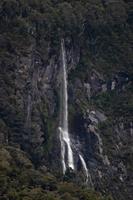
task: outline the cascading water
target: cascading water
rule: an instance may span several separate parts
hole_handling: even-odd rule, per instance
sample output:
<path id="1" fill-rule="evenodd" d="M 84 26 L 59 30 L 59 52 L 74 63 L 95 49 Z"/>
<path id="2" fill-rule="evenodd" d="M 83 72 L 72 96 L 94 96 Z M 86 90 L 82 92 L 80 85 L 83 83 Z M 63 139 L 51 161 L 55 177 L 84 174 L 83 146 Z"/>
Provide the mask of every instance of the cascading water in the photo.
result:
<path id="1" fill-rule="evenodd" d="M 86 175 L 86 183 L 88 183 L 89 174 L 88 171 L 85 161 L 81 154 L 79 154 L 79 157 L 81 161 L 82 165 Z"/>
<path id="2" fill-rule="evenodd" d="M 68 128 L 68 102 L 67 85 L 67 80 L 66 63 L 66 58 L 65 51 L 64 40 L 61 41 L 61 45 L 62 63 L 62 86 L 61 97 L 62 95 L 61 102 L 61 114 L 60 125 L 59 129 L 60 133 L 61 151 L 62 162 L 63 170 L 64 175 L 65 173 L 65 172 L 67 168 L 68 167 L 74 170 L 74 166 L 73 153 L 71 146 L 70 135 L 69 137 Z M 66 149 L 67 147 L 67 151 L 66 153 Z"/>
<path id="3" fill-rule="evenodd" d="M 85 172 L 86 178 L 86 185 L 89 181 L 90 185 L 91 186 L 93 187 L 93 183 L 91 177 L 91 176 L 88 171 L 86 163 L 82 155 L 79 153 L 79 157 L 81 161 L 83 168 Z"/>

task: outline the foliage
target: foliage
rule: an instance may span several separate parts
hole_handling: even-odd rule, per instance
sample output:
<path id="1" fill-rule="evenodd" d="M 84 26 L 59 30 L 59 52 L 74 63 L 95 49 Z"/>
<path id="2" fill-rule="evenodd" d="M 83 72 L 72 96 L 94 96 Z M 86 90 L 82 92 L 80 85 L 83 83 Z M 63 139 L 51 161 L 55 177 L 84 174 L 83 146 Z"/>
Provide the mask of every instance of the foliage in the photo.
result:
<path id="1" fill-rule="evenodd" d="M 106 93 L 101 94 L 97 96 L 93 99 L 98 108 L 103 109 L 106 113 L 106 115 L 111 116 L 113 116 L 111 117 L 116 120 L 120 117 L 121 119 L 122 117 L 125 118 L 130 121 L 132 118 L 132 111 L 133 113 L 132 107 L 133 109 L 132 101 L 133 97 L 132 96 L 132 92 L 131 88 L 128 88 L 128 86 L 125 92 L 118 92 L 114 91 Z"/>
<path id="2" fill-rule="evenodd" d="M 19 149 L 8 146 L 1 146 L 0 149 L 0 161 L 0 197 L 6 199 L 12 199 L 16 200 L 20 199 L 29 200 L 45 200 L 43 199 L 50 200 L 77 200 L 82 199 L 87 200 L 87 198 L 93 200 L 103 200 L 101 195 L 97 193 L 91 192 L 86 189 L 87 190 L 84 190 L 78 186 L 72 183 L 66 182 L 61 182 L 57 179 L 51 174 L 47 172 L 46 171 L 44 175 L 41 171 L 37 170 L 35 170 L 31 162 L 23 151 L 20 151 Z"/>

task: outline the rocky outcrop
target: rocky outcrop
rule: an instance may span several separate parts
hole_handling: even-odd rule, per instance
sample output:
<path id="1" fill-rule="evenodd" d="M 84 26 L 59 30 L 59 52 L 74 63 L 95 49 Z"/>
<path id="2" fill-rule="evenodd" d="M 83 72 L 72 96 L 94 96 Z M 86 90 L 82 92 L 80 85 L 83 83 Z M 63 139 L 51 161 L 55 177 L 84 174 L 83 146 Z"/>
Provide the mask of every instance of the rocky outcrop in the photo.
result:
<path id="1" fill-rule="evenodd" d="M 95 100 L 105 103 L 107 101 L 111 101 L 115 97 L 107 98 L 105 102 L 101 99 L 108 95 L 112 95 L 116 96 L 122 94 L 124 95 L 127 89 L 131 83 L 131 79 L 129 75 L 123 72 L 121 72 L 114 74 L 110 78 L 106 79 L 101 74 L 94 70 L 89 72 L 88 78 L 87 80 L 85 76 L 85 82 L 77 78 L 73 81 L 74 87 L 70 86 L 70 109 L 73 103 L 74 105 L 75 111 L 74 115 L 72 110 L 70 110 L 70 117 L 73 116 L 73 121 L 69 123 L 71 123 L 71 130 L 73 134 L 73 144 L 75 148 L 75 160 L 78 160 L 78 156 L 76 156 L 76 153 L 81 152 L 84 156 L 91 179 L 88 184 L 96 188 L 104 193 L 105 192 L 115 194 L 115 198 L 120 198 L 124 200 L 125 197 L 122 197 L 123 192 L 130 199 L 132 194 L 131 185 L 131 180 L 129 177 L 131 172 L 127 165 L 127 159 L 124 155 L 123 148 L 132 154 L 131 145 L 127 146 L 126 144 L 132 143 L 131 135 L 132 133 L 132 119 L 131 115 L 127 120 L 126 125 L 122 122 L 125 116 L 120 114 L 114 112 L 114 116 L 111 116 L 110 110 L 114 110 L 107 107 L 101 107 L 101 104 L 97 104 Z M 82 170 L 78 161 L 77 170 Z M 119 102 L 115 101 L 116 105 Z M 131 155 L 128 155 L 129 160 Z M 123 189 L 126 188 L 127 192 Z M 126 159 L 124 162 L 124 156 Z M 131 162 L 129 165 L 132 166 Z M 116 119 L 115 114 L 117 117 Z"/>

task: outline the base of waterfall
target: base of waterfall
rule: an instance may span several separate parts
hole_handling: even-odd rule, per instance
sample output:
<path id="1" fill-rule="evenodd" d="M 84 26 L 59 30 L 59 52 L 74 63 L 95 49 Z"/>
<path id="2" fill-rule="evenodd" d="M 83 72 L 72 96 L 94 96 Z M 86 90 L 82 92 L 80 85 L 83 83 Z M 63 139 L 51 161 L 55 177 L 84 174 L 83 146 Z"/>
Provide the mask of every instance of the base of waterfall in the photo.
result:
<path id="1" fill-rule="evenodd" d="M 73 153 L 71 147 L 70 140 L 68 136 L 68 132 L 65 130 L 64 130 L 60 127 L 58 128 L 60 132 L 61 151 L 62 162 L 63 168 L 63 173 L 65 174 L 67 167 L 65 166 L 67 166 L 74 171 L 75 170 L 73 157 Z M 64 147 L 67 147 L 67 151 L 66 153 L 66 148 Z M 67 156 L 67 160 L 65 159 Z"/>

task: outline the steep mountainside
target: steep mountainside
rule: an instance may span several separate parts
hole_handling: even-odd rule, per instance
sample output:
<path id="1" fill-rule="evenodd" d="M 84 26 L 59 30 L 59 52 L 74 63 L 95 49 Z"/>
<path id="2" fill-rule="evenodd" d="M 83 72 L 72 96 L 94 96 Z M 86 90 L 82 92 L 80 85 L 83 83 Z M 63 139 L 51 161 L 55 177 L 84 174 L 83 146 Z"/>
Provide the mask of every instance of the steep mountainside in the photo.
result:
<path id="1" fill-rule="evenodd" d="M 4 188 L 0 194 L 5 199 L 19 199 L 19 196 L 6 196 L 7 192 L 5 190 L 9 178 L 11 182 L 14 178 L 20 182 L 23 168 L 19 170 L 17 164 L 23 162 L 23 154 L 25 154 L 28 163 L 25 167 L 29 169 L 28 173 L 34 174 L 33 170 L 41 176 L 51 173 L 58 177 L 62 177 L 61 147 L 59 133 L 61 106 L 62 70 L 62 58 L 61 41 L 64 40 L 64 47 L 68 79 L 68 114 L 69 130 L 74 158 L 75 171 L 68 169 L 64 179 L 72 181 L 76 184 L 84 185 L 105 195 L 111 195 L 114 199 L 127 200 L 132 199 L 133 193 L 133 83 L 133 58 L 132 54 L 133 34 L 133 3 L 129 0 L 73 0 L 69 1 L 57 0 L 1 0 L 0 3 L 0 137 L 1 153 L 4 166 L 0 166 L 0 170 L 6 170 L 7 175 L 0 172 L 0 183 Z M 23 180 L 29 183 L 20 183 L 21 187 L 33 188 L 32 180 Z M 70 199 L 68 193 L 68 197 L 50 196 L 52 197 L 41 197 L 38 199 L 51 199 L 62 198 Z M 86 183 L 86 175 L 83 159 L 88 171 L 88 180 Z M 42 189 L 38 188 L 40 195 L 45 191 L 41 183 Z M 84 200 L 91 199 L 93 197 L 78 197 Z M 26 199 L 33 199 L 32 195 L 27 197 Z M 14 169 L 9 169 L 10 162 Z M 72 194 L 72 199 L 79 198 Z M 15 160 L 19 157 L 19 163 Z M 94 193 L 93 199 L 97 198 Z M 33 191 L 28 191 L 27 196 L 28 194 Z M 36 185 L 40 186 L 40 182 Z"/>

